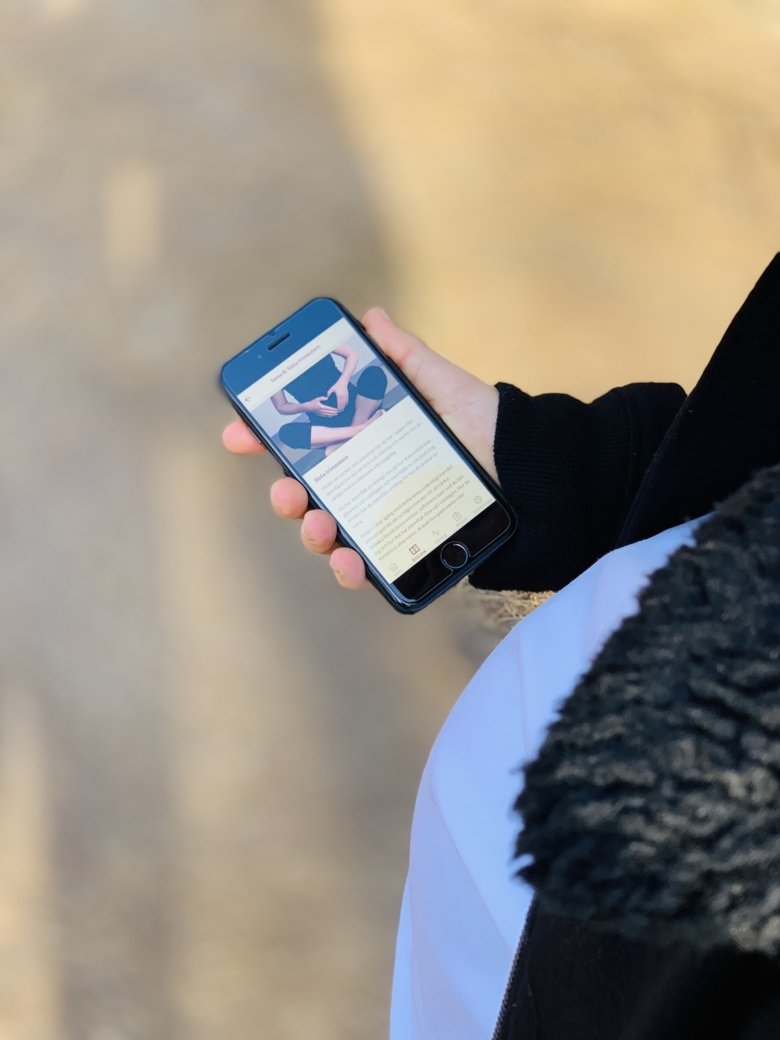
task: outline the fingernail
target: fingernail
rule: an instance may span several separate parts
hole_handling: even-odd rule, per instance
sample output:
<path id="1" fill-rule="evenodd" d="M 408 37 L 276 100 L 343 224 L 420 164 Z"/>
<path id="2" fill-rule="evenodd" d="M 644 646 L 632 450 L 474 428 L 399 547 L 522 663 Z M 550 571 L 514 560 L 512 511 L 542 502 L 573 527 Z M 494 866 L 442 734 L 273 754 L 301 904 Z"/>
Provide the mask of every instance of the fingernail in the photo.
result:
<path id="1" fill-rule="evenodd" d="M 379 314 L 387 321 L 393 323 L 386 311 L 380 307 L 375 308 Z"/>

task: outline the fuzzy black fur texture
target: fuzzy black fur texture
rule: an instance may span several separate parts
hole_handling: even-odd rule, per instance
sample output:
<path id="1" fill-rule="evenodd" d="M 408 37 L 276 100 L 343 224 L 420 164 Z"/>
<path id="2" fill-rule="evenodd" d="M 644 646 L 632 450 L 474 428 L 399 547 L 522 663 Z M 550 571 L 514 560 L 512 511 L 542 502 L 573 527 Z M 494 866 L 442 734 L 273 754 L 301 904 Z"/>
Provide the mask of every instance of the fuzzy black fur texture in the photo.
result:
<path id="1" fill-rule="evenodd" d="M 648 942 L 683 940 L 705 948 L 728 946 L 780 958 L 780 466 L 759 472 L 699 527 L 694 546 L 681 548 L 648 582 L 635 615 L 625 620 L 565 703 L 536 760 L 525 770 L 525 787 L 515 806 L 525 821 L 516 852 L 528 861 L 519 871 L 536 889 L 543 908 Z"/>

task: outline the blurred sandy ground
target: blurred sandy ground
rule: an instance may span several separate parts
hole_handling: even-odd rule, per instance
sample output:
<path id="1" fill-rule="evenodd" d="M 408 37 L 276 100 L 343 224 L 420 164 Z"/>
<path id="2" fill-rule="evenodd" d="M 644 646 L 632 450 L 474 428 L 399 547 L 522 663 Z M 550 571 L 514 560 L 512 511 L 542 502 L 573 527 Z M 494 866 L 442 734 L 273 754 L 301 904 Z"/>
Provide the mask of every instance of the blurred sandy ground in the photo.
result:
<path id="1" fill-rule="evenodd" d="M 1 1040 L 196 1040 L 218 1037 L 347 1040 L 384 1033 L 394 928 L 416 780 L 433 733 L 488 645 L 455 595 L 413 620 L 397 617 L 377 596 L 337 593 L 323 564 L 303 558 L 295 530 L 273 521 L 264 505 L 273 465 L 224 456 L 217 437 L 229 413 L 214 385 L 222 359 L 313 293 L 332 292 L 357 311 L 375 301 L 482 376 L 592 396 L 615 383 L 637 379 L 693 381 L 732 314 L 777 246 L 780 217 L 780 5 L 774 0 L 427 1 L 273 0 L 0 0 L 1 439 L 2 691 L 0 714 L 0 1034 Z"/>

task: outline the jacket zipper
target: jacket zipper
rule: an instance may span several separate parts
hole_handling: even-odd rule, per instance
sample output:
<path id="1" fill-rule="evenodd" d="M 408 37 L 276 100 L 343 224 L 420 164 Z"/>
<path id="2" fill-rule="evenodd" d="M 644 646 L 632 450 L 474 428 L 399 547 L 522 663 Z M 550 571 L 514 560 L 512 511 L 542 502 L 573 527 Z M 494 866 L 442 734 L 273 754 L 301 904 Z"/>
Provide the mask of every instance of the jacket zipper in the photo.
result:
<path id="1" fill-rule="evenodd" d="M 536 901 L 534 900 L 531 905 L 514 955 L 502 1001 L 500 1007 L 494 1031 L 492 1035 L 492 1040 L 502 1040 L 506 1027 L 513 992 L 520 965 L 521 956 L 533 917 L 536 911 Z"/>

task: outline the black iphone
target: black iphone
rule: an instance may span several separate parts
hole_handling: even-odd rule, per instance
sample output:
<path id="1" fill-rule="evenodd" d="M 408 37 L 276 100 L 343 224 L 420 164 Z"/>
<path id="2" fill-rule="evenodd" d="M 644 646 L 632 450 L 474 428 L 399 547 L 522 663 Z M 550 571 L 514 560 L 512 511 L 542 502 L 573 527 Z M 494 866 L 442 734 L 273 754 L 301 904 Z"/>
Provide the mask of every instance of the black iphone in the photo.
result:
<path id="1" fill-rule="evenodd" d="M 357 550 L 365 561 L 368 578 L 399 612 L 417 612 L 475 568 L 514 533 L 516 521 L 501 491 L 345 307 L 331 298 L 314 298 L 223 365 L 220 382 L 236 410 L 284 468 L 304 485 L 314 505 L 331 513 L 337 522 L 340 542 Z"/>

